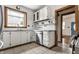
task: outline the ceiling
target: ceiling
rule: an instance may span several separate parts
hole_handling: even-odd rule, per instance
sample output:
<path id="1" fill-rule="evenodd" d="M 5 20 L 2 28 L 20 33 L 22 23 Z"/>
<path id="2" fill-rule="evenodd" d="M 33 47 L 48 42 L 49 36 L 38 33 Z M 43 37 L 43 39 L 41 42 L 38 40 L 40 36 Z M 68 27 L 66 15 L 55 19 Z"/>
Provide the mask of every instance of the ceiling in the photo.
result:
<path id="1" fill-rule="evenodd" d="M 34 11 L 35 11 L 45 6 L 43 5 L 25 5 L 23 6 L 31 9 Z"/>

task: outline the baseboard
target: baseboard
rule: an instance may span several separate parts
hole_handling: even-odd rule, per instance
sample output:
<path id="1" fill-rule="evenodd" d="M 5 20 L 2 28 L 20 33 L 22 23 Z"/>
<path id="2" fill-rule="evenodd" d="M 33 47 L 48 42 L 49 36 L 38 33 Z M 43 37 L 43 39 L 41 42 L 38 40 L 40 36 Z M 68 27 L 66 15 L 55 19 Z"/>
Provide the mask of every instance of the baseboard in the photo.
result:
<path id="1" fill-rule="evenodd" d="M 56 45 L 54 45 L 51 47 L 47 47 L 36 42 L 35 43 L 46 48 L 50 49 L 56 47 Z"/>
<path id="2" fill-rule="evenodd" d="M 53 45 L 53 46 L 48 49 L 51 49 L 55 47 L 57 46 L 55 45 Z"/>
<path id="3" fill-rule="evenodd" d="M 59 41 L 57 42 L 61 43 L 63 42 Z"/>
<path id="4" fill-rule="evenodd" d="M 51 47 L 47 47 L 38 43 L 34 41 L 30 42 L 18 45 L 6 48 L 0 49 L 0 51 L 7 50 L 8 49 L 15 48 L 20 46 L 29 44 L 34 43 L 35 43 L 46 48 L 50 49 L 56 47 L 56 45 L 54 45 Z"/>
<path id="5" fill-rule="evenodd" d="M 1 51 L 13 48 L 17 47 L 28 44 L 35 43 L 35 41 L 31 41 L 33 42 L 30 42 L 18 45 L 6 48 L 0 49 L 0 51 Z"/>

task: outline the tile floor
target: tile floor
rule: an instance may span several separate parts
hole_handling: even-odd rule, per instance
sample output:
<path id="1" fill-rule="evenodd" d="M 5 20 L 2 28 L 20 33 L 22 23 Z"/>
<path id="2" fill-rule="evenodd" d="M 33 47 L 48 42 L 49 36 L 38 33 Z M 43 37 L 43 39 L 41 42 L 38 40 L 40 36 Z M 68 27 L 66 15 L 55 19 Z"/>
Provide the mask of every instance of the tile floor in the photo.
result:
<path id="1" fill-rule="evenodd" d="M 66 48 L 62 49 L 62 47 L 58 46 L 59 47 L 55 47 L 51 49 L 48 49 L 44 47 L 40 46 L 35 43 L 30 43 L 32 44 L 29 44 L 17 47 L 9 49 L 2 51 L 0 51 L 0 54 L 70 54 L 71 53 L 69 49 L 64 49 Z"/>

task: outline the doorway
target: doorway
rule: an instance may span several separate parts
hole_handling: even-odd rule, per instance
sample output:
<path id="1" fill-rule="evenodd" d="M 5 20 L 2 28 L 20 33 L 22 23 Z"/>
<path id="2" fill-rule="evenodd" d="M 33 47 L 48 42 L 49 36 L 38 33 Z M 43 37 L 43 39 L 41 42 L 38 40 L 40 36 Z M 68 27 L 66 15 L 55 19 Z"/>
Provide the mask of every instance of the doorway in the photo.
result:
<path id="1" fill-rule="evenodd" d="M 72 33 L 73 32 L 73 29 L 72 30 L 70 30 L 72 26 L 73 27 L 73 24 L 75 24 L 75 32 L 78 32 L 78 6 L 77 5 L 71 5 L 61 8 L 55 11 L 55 21 L 56 21 L 56 32 L 55 32 L 55 35 L 56 37 L 55 38 L 57 39 L 55 40 L 55 45 L 58 46 L 59 41 L 60 43 L 63 43 L 63 40 L 62 39 L 65 38 L 66 40 L 64 40 L 65 43 L 68 43 L 69 41 L 67 39 L 70 39 L 71 36 L 70 33 Z M 63 18 L 67 16 L 69 17 L 69 15 L 74 14 L 74 22 L 72 22 L 72 25 L 70 27 L 68 25 L 67 28 L 70 28 L 70 29 L 68 29 L 68 31 L 65 32 L 68 32 L 68 36 L 67 35 L 63 35 L 63 33 L 64 32 L 63 30 L 65 27 L 64 26 L 66 26 L 67 23 L 63 22 Z M 66 20 L 67 21 L 67 20 Z M 71 21 L 71 20 L 70 21 Z M 70 23 L 69 23 L 70 24 Z M 69 32 L 68 32 L 69 31 Z M 66 34 L 66 33 L 65 33 Z"/>
<path id="2" fill-rule="evenodd" d="M 75 13 L 71 13 L 73 14 L 63 15 L 62 18 L 62 44 L 64 48 L 68 48 L 70 45 L 71 40 L 71 36 L 75 34 L 76 30 L 75 25 Z"/>

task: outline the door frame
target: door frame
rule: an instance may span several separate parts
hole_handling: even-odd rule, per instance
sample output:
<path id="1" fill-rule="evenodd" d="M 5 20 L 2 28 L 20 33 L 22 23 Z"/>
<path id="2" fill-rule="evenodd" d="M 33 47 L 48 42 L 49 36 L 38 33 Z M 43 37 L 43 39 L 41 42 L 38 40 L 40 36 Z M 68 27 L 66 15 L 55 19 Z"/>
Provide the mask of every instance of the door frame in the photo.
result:
<path id="1" fill-rule="evenodd" d="M 59 36 L 58 31 L 58 18 L 60 15 L 60 19 L 59 20 L 61 21 L 60 28 L 60 38 L 62 43 L 62 17 L 63 15 L 67 15 L 70 14 L 75 13 L 75 19 L 76 27 L 76 31 L 77 33 L 79 29 L 78 28 L 78 5 L 69 5 L 64 7 L 63 7 L 59 9 L 55 10 L 55 18 L 56 26 L 55 39 L 55 46 L 59 45 L 58 44 L 58 34 Z"/>

